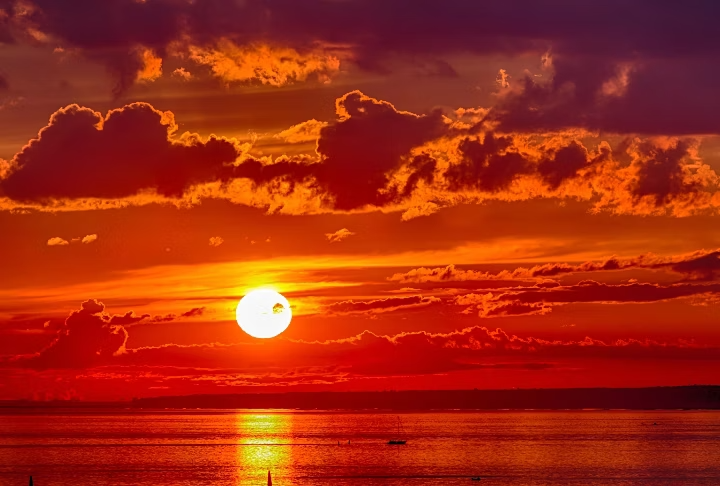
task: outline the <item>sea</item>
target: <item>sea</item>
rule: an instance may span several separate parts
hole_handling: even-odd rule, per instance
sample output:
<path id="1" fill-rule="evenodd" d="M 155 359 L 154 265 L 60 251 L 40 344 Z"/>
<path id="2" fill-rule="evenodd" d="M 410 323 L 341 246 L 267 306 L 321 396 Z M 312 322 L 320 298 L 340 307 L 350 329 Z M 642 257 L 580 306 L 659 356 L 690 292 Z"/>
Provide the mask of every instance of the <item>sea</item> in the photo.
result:
<path id="1" fill-rule="evenodd" d="M 0 410 L 0 485 L 27 485 L 31 474 L 36 486 L 121 485 L 267 485 L 270 470 L 273 485 L 511 485 L 675 485 L 720 485 L 720 411 L 522 411 L 411 413 L 342 413 L 328 412 L 188 410 L 145 412 L 126 410 L 15 412 Z M 387 445 L 389 439 L 407 440 L 406 445 Z"/>

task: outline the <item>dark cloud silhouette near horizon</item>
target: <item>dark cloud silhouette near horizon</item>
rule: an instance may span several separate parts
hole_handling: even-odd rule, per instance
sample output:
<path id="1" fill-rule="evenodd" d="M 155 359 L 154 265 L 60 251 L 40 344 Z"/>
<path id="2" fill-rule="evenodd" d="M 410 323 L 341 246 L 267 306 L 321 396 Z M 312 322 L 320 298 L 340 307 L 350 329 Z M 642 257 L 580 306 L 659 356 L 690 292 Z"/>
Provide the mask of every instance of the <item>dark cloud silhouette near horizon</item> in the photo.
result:
<path id="1" fill-rule="evenodd" d="M 629 339 L 606 342 L 588 337 L 580 341 L 553 341 L 539 338 L 510 335 L 500 329 L 492 330 L 484 326 L 476 326 L 446 333 L 407 332 L 386 336 L 367 331 L 348 338 L 314 342 L 295 340 L 264 341 L 256 345 L 238 344 L 165 345 L 152 347 L 127 348 L 128 336 L 134 330 L 125 328 L 151 317 L 129 311 L 124 314 L 108 315 L 102 302 L 92 299 L 82 303 L 79 310 L 73 311 L 57 331 L 57 336 L 47 347 L 35 354 L 12 357 L 1 362 L 3 368 L 60 369 L 89 369 L 110 366 L 181 366 L 189 368 L 217 368 L 220 376 L 226 368 L 248 367 L 258 370 L 283 366 L 303 368 L 334 365 L 346 369 L 346 373 L 361 376 L 389 376 L 395 374 L 425 374 L 491 367 L 499 357 L 522 357 L 526 360 L 537 358 L 544 361 L 572 357 L 595 357 L 624 355 L 674 359 L 715 355 L 715 350 L 688 343 L 665 343 L 646 340 Z M 397 308 L 412 301 L 419 305 L 439 302 L 441 299 L 417 299 L 412 296 L 365 303 L 340 303 L 335 310 L 347 312 Z M 533 294 L 528 292 L 524 303 L 502 304 L 506 307 L 496 314 L 522 314 L 511 307 L 535 302 Z M 270 348 L 283 350 L 280 354 L 266 352 Z M 198 310 L 194 309 L 184 314 L 197 316 Z M 467 303 L 474 297 L 471 293 Z"/>
<path id="2" fill-rule="evenodd" d="M 92 298 L 82 303 L 80 309 L 72 312 L 57 331 L 57 337 L 46 347 L 33 355 L 22 355 L 11 359 L 8 363 L 26 367 L 42 369 L 63 368 L 83 368 L 99 364 L 103 360 L 123 352 L 128 337 L 128 333 L 124 326 L 139 322 L 149 316 L 145 315 L 139 316 L 130 311 L 123 315 L 109 315 L 104 313 L 105 305 Z"/>

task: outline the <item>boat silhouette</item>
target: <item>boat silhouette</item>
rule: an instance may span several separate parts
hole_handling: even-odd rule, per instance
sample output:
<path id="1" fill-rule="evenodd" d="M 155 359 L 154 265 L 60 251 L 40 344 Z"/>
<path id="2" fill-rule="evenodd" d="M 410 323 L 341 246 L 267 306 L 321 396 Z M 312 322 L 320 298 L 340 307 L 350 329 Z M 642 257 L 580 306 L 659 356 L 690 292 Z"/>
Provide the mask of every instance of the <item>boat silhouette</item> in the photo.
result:
<path id="1" fill-rule="evenodd" d="M 398 420 L 397 437 L 396 439 L 392 439 L 388 441 L 388 445 L 405 445 L 407 441 L 400 438 L 404 435 L 404 431 L 402 427 L 401 421 L 399 415 L 397 418 Z"/>

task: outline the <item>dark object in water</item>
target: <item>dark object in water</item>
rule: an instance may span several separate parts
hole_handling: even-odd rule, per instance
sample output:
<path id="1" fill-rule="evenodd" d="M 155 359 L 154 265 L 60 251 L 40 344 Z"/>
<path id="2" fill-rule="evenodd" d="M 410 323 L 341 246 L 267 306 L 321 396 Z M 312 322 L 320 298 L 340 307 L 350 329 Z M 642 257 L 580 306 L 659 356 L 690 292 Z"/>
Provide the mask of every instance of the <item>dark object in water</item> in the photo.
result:
<path id="1" fill-rule="evenodd" d="M 483 478 L 479 477 L 471 477 L 471 481 L 479 481 Z"/>
<path id="2" fill-rule="evenodd" d="M 398 420 L 397 439 L 392 439 L 388 441 L 388 445 L 405 445 L 407 441 L 399 438 L 400 437 L 405 434 L 404 433 L 404 429 L 403 431 L 402 426 L 400 419 L 399 415 L 397 418 Z"/>
<path id="3" fill-rule="evenodd" d="M 29 481 L 29 486 L 33 486 L 34 482 L 33 484 L 33 480 L 32 476 L 30 476 Z"/>
<path id="4" fill-rule="evenodd" d="M 272 486 L 272 484 L 271 473 L 269 469 L 268 471 L 268 483 L 267 481 L 268 486 Z"/>

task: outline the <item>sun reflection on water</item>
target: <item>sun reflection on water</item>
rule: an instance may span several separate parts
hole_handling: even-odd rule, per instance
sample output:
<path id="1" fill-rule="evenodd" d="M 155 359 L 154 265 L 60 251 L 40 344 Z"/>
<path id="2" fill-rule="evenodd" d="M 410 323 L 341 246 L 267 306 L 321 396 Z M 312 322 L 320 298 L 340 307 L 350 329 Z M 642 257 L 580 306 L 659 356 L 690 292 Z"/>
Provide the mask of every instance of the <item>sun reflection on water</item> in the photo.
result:
<path id="1" fill-rule="evenodd" d="M 236 449 L 236 458 L 238 474 L 236 484 L 265 484 L 268 470 L 272 471 L 274 485 L 282 485 L 292 476 L 293 460 L 293 451 L 291 446 L 293 435 L 293 415 L 288 413 L 243 413 L 236 415 L 235 421 L 238 445 Z"/>

